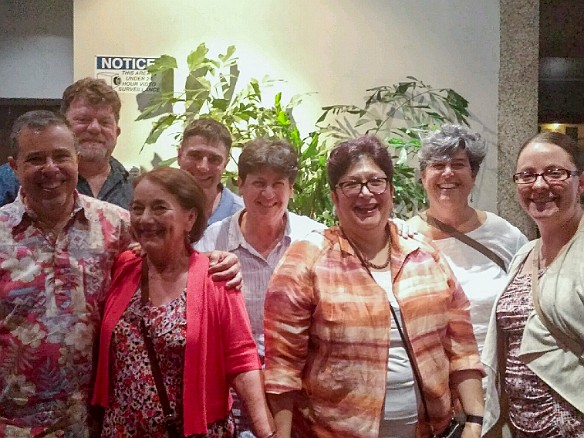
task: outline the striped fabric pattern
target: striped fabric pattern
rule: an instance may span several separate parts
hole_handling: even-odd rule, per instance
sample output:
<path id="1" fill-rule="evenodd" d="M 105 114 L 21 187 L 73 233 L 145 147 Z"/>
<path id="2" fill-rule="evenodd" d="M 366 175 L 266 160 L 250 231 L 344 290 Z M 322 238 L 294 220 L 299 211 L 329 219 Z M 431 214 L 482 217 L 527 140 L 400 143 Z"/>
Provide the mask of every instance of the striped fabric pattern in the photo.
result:
<path id="1" fill-rule="evenodd" d="M 293 243 L 279 265 L 269 285 L 265 304 L 266 390 L 272 394 L 300 390 L 299 410 L 295 420 L 294 431 L 299 436 L 377 438 L 385 391 L 390 329 L 390 311 L 386 293 L 369 275 L 338 228 L 334 227 L 322 233 L 312 233 L 306 240 Z M 398 236 L 393 224 L 391 228 L 392 246 L 391 265 L 393 289 L 400 306 L 404 323 L 423 379 L 423 389 L 430 413 L 432 427 L 437 431 L 444 429 L 451 419 L 452 409 L 449 376 L 457 370 L 482 370 L 469 316 L 469 302 L 445 261 L 436 249 L 420 238 L 405 240 Z M 420 425 L 420 436 L 428 436 L 428 425 Z"/>

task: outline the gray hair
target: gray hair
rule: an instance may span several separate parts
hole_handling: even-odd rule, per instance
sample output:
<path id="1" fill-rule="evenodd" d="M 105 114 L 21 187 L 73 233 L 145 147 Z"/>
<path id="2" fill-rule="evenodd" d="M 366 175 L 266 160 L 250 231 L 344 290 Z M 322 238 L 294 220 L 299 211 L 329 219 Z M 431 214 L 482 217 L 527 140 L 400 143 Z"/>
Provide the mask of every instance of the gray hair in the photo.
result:
<path id="1" fill-rule="evenodd" d="M 439 130 L 433 132 L 422 140 L 422 147 L 418 153 L 420 171 L 424 171 L 427 166 L 433 162 L 447 160 L 449 159 L 461 149 L 465 151 L 469 160 L 473 177 L 477 175 L 481 164 L 486 155 L 486 145 L 479 134 L 469 132 L 467 128 L 456 124 L 443 124 Z"/>
<path id="2" fill-rule="evenodd" d="M 19 136 L 22 131 L 26 129 L 32 130 L 38 132 L 42 132 L 47 129 L 54 126 L 62 126 L 71 132 L 69 124 L 62 115 L 46 110 L 32 110 L 18 117 L 14 123 L 11 131 L 9 149 L 12 156 L 15 160 L 17 158 L 19 151 Z M 75 139 L 75 147 L 77 150 L 77 141 L 71 131 L 73 138 Z"/>

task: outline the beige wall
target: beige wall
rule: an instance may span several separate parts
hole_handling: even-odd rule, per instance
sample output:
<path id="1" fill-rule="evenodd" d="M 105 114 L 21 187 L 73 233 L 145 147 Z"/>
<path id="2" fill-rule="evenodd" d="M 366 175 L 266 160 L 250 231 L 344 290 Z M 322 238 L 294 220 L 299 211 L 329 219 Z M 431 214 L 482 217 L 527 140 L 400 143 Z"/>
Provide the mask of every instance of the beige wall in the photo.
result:
<path id="1" fill-rule="evenodd" d="M 236 46 L 243 77 L 260 77 L 266 76 L 287 81 L 282 87 L 286 98 L 301 93 L 318 92 L 309 96 L 295 115 L 304 131 L 318 118 L 322 105 L 342 103 L 361 103 L 365 88 L 394 83 L 411 74 L 437 87 L 452 87 L 470 101 L 474 129 L 482 133 L 490 143 L 490 150 L 473 199 L 480 207 L 496 211 L 496 167 L 497 109 L 499 58 L 499 0 L 303 0 L 285 1 L 267 0 L 171 0 L 75 0 L 74 23 L 74 79 L 94 75 L 94 56 L 100 55 L 147 56 L 170 54 L 181 60 L 202 41 L 216 54 L 232 44 Z M 147 146 L 143 152 L 138 153 L 149 129 L 149 122 L 132 122 L 138 115 L 135 95 L 123 93 L 122 134 L 114 155 L 126 165 L 141 164 L 148 166 L 155 148 Z M 155 149 L 164 159 L 174 155 L 173 146 L 158 144 Z M 184 78 L 175 78 L 175 84 L 181 84 Z"/>

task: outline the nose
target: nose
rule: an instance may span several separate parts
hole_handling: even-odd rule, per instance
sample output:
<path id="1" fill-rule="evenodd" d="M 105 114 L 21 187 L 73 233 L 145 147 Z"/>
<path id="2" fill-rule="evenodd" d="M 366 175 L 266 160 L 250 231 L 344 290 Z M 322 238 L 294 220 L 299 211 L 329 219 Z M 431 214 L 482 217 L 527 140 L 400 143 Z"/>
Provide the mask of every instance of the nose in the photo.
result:
<path id="1" fill-rule="evenodd" d="M 361 189 L 359 193 L 359 196 L 364 195 L 373 195 L 366 184 L 362 184 L 361 187 Z"/>
<path id="2" fill-rule="evenodd" d="M 209 162 L 207 157 L 202 157 L 201 159 L 197 161 L 197 168 L 200 170 L 205 171 L 209 169 Z"/>
<path id="3" fill-rule="evenodd" d="M 54 171 L 58 170 L 58 166 L 56 162 L 50 157 L 47 157 L 45 162 L 43 165 L 43 171 Z"/>
<path id="4" fill-rule="evenodd" d="M 266 185 L 263 190 L 263 196 L 269 199 L 273 197 L 275 192 L 274 188 L 270 185 Z"/>
<path id="5" fill-rule="evenodd" d="M 89 124 L 88 125 L 87 130 L 89 130 L 95 132 L 99 131 L 101 128 L 101 126 L 96 118 L 93 118 Z"/>
<path id="6" fill-rule="evenodd" d="M 140 221 L 142 222 L 146 222 L 150 220 L 153 216 L 152 212 L 150 208 L 147 207 L 141 212 L 140 217 Z"/>
<path id="7" fill-rule="evenodd" d="M 542 175 L 541 174 L 536 176 L 536 180 L 532 183 L 532 187 L 533 189 L 542 188 L 549 188 L 549 185 Z"/>
<path id="8" fill-rule="evenodd" d="M 453 173 L 453 171 L 450 163 L 449 163 L 445 165 L 443 172 L 444 175 L 452 175 Z"/>

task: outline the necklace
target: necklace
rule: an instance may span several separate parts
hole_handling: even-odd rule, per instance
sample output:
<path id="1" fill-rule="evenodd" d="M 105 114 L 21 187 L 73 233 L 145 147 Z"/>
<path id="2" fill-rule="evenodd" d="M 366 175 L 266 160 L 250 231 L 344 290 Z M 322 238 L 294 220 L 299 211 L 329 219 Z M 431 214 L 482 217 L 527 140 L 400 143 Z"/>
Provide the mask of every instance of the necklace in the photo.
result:
<path id="1" fill-rule="evenodd" d="M 385 262 L 381 265 L 377 265 L 373 263 L 364 256 L 362 252 L 352 240 L 351 240 L 341 227 L 341 230 L 355 252 L 360 261 L 364 264 L 366 268 L 370 268 L 374 269 L 379 270 L 385 269 L 390 264 L 391 258 L 391 250 L 390 237 L 389 230 L 387 230 L 386 237 L 387 254 L 387 258 Z"/>
<path id="2" fill-rule="evenodd" d="M 389 243 L 389 239 L 387 239 L 387 243 L 386 244 L 388 249 L 387 254 L 387 258 L 385 262 L 383 264 L 379 265 L 374 264 L 369 260 L 364 257 L 364 261 L 367 266 L 374 269 L 381 270 L 387 268 L 390 262 L 391 258 L 391 246 Z"/>

